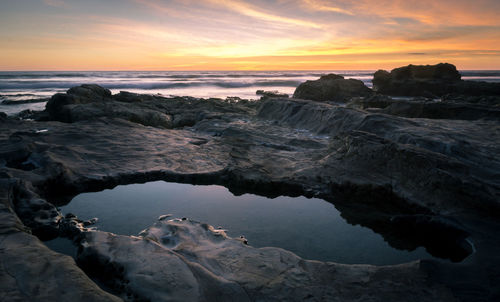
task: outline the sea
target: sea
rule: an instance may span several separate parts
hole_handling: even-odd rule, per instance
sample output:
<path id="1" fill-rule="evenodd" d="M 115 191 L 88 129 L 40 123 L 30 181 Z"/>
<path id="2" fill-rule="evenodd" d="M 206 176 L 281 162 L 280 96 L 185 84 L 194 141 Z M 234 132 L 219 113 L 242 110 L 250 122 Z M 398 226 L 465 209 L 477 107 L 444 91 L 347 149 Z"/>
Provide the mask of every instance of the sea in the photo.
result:
<path id="1" fill-rule="evenodd" d="M 87 83 L 98 84 L 109 89 L 114 93 L 125 91 L 148 94 L 160 94 L 166 96 L 188 96 L 204 98 L 216 98 L 237 97 L 244 99 L 259 99 L 260 95 L 255 94 L 257 90 L 274 90 L 291 95 L 299 84 L 307 80 L 314 80 L 325 74 L 334 73 L 342 75 L 346 78 L 353 78 L 363 81 L 368 87 L 372 87 L 373 70 L 333 70 L 329 71 L 187 71 L 43 71 L 6 71 L 0 72 L 0 111 L 12 115 L 26 109 L 37 110 L 43 110 L 46 102 L 24 103 L 28 100 L 47 98 L 56 93 L 64 92 L 72 87 Z M 462 79 L 495 82 L 500 82 L 500 70 L 468 70 L 461 71 Z M 16 101 L 20 102 L 8 105 L 3 102 L 12 103 Z"/>

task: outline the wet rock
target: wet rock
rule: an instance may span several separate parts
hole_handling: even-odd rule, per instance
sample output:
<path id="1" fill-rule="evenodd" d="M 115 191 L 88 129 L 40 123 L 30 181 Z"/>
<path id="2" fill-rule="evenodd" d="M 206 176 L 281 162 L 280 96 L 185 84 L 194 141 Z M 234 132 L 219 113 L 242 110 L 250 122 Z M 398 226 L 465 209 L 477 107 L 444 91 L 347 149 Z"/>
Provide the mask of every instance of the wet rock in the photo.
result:
<path id="1" fill-rule="evenodd" d="M 382 113 L 411 118 L 449 119 L 464 120 L 477 120 L 479 119 L 500 120 L 500 111 L 499 107 L 467 102 L 436 101 L 431 99 L 422 99 L 396 100 L 384 95 L 376 95 L 376 96 L 365 98 L 358 98 L 352 99 L 346 106 L 353 108 L 365 109 L 375 113 Z"/>
<path id="2" fill-rule="evenodd" d="M 7 105 L 13 105 L 24 104 L 35 103 L 39 103 L 46 102 L 50 100 L 49 98 L 39 98 L 37 99 L 33 99 L 15 100 L 5 100 L 0 104 Z"/>
<path id="3" fill-rule="evenodd" d="M 30 228 L 32 233 L 44 240 L 52 239 L 58 236 L 59 230 L 59 223 L 62 218 L 61 214 L 54 205 L 40 198 L 30 191 L 26 190 L 18 192 L 17 202 L 15 206 L 16 211 L 26 226 Z"/>
<path id="4" fill-rule="evenodd" d="M 83 222 L 83 226 L 87 227 L 88 226 L 96 224 L 98 222 L 98 218 L 94 218 L 84 221 Z"/>
<path id="5" fill-rule="evenodd" d="M 334 74 L 330 74 L 321 77 L 320 79 L 313 81 L 307 81 L 299 85 L 294 92 L 294 98 L 305 99 L 317 101 L 326 101 L 343 102 L 352 97 L 372 95 L 372 90 L 365 86 L 362 81 L 353 79 L 344 79 L 342 76 Z"/>
<path id="6" fill-rule="evenodd" d="M 13 209 L 20 182 L 1 172 L 0 180 L 0 301 L 48 301 L 56 299 L 78 301 L 120 301 L 118 298 L 100 289 L 81 269 L 76 266 L 75 261 L 71 257 L 59 254 L 49 249 L 37 238 L 29 233 L 30 231 L 19 219 Z"/>
<path id="7" fill-rule="evenodd" d="M 480 189 L 482 183 L 490 182 L 484 178 L 478 184 L 477 179 L 466 175 L 490 175 L 496 179 L 498 175 L 489 168 L 498 166 L 497 161 L 492 161 L 480 154 L 500 152 L 499 145 L 490 145 L 486 136 L 496 136 L 487 128 L 496 126 L 496 121 L 482 121 L 475 123 L 458 120 L 411 120 L 385 114 L 371 113 L 332 105 L 298 100 L 271 99 L 261 103 L 258 112 L 258 116 L 275 121 L 281 125 L 288 125 L 294 128 L 308 129 L 312 132 L 330 136 L 328 156 L 324 157 L 322 164 L 342 171 L 359 169 L 359 171 L 377 171 L 385 175 L 377 178 L 374 174 L 365 182 L 382 185 L 384 177 L 404 198 L 419 200 L 417 204 L 435 203 L 436 206 L 445 200 L 456 205 L 458 200 L 478 208 L 482 206 L 473 201 L 476 197 L 481 199 L 483 208 L 497 211 L 500 204 L 496 201 L 495 192 L 491 195 Z M 363 183 L 363 172 L 356 176 L 356 183 Z M 489 163 L 490 167 L 482 166 L 485 160 Z M 446 175 L 442 174 L 442 167 L 447 171 Z M 438 193 L 445 188 L 448 193 Z M 475 194 L 464 194 L 464 190 Z M 465 189 L 464 185 L 472 187 Z"/>
<path id="8" fill-rule="evenodd" d="M 169 129 L 172 128 L 172 117 L 162 112 L 145 108 L 131 108 L 125 104 L 114 102 L 109 102 L 105 103 L 95 103 L 90 106 L 88 105 L 76 105 L 71 107 L 63 119 L 69 122 L 74 122 L 95 119 L 101 117 L 105 117 L 118 118 L 142 125 Z"/>
<path id="9" fill-rule="evenodd" d="M 419 266 L 417 262 L 398 266 L 380 267 L 365 265 L 352 266 L 304 260 L 292 253 L 278 248 L 254 248 L 245 244 L 239 239 L 233 239 L 227 236 L 224 231 L 215 229 L 211 226 L 188 220 L 175 219 L 159 221 L 136 237 L 123 236 L 102 232 L 87 232 L 82 243 L 82 247 L 77 257 L 80 264 L 89 272 L 110 286 L 138 299 L 156 301 L 179 301 L 183 300 L 196 301 L 214 300 L 223 301 L 301 301 L 307 297 L 316 301 L 336 299 L 340 301 L 351 301 L 353 296 L 364 295 L 375 295 L 380 298 L 401 297 L 408 301 L 431 301 L 435 299 L 442 301 L 454 300 L 451 295 L 437 286 L 427 283 L 427 277 L 419 272 Z M 360 284 L 360 288 L 351 284 Z"/>
<path id="10" fill-rule="evenodd" d="M 93 218 L 85 221 L 80 219 L 74 214 L 69 213 L 59 220 L 59 232 L 58 236 L 68 238 L 74 240 L 75 242 L 79 242 L 83 236 L 83 233 L 90 231 L 94 231 L 95 229 L 94 227 L 90 227 L 98 222 L 98 218 Z"/>
<path id="11" fill-rule="evenodd" d="M 63 301 L 121 301 L 121 299 L 102 290 L 77 266 L 71 257 L 57 253 L 49 249 L 38 238 L 23 232 L 18 232 L 9 234 L 2 234 L 0 242 L 0 281 L 0 296 L 2 301 L 50 301 L 56 299 Z"/>

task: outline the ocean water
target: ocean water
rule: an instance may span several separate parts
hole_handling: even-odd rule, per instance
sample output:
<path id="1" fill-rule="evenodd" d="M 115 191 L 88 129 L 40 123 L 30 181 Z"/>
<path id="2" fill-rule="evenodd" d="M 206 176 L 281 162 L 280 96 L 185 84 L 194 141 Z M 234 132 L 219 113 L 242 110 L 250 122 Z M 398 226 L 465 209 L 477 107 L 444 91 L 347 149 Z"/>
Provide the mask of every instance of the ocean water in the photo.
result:
<path id="1" fill-rule="evenodd" d="M 12 105 L 5 105 L 1 104 L 5 100 L 21 101 L 32 99 L 47 98 L 58 92 L 63 92 L 72 87 L 87 83 L 95 83 L 109 89 L 114 93 L 125 91 L 140 93 L 199 97 L 208 98 L 212 97 L 223 98 L 230 96 L 235 96 L 246 99 L 257 99 L 261 97 L 255 94 L 256 90 L 275 90 L 292 95 L 296 87 L 304 81 L 317 79 L 322 75 L 334 73 L 363 81 L 368 87 L 372 87 L 373 70 L 356 71 L 348 70 L 334 70 L 330 71 L 198 71 L 106 71 L 84 72 L 76 71 L 60 72 L 45 72 L 41 71 L 33 72 L 0 72 L 0 112 L 14 114 L 25 109 L 43 110 L 45 103 L 39 103 Z M 496 82 L 500 82 L 500 71 L 484 71 L 461 71 L 463 79 Z"/>
<path id="2" fill-rule="evenodd" d="M 136 235 L 142 230 L 154 224 L 160 215 L 172 214 L 172 218 L 180 218 L 184 217 L 225 229 L 227 234 L 232 237 L 244 236 L 253 247 L 273 246 L 290 250 L 303 258 L 344 263 L 360 263 L 382 265 L 402 263 L 420 259 L 434 258 L 422 247 L 412 251 L 394 249 L 382 237 L 368 228 L 347 223 L 332 204 L 321 199 L 313 198 L 280 196 L 272 199 L 251 194 L 235 196 L 224 187 L 215 185 L 201 186 L 157 181 L 141 184 L 121 185 L 109 190 L 79 194 L 70 203 L 60 208 L 63 214 L 72 213 L 85 220 L 96 217 L 100 220 L 94 226 L 101 230 L 126 235 Z"/>

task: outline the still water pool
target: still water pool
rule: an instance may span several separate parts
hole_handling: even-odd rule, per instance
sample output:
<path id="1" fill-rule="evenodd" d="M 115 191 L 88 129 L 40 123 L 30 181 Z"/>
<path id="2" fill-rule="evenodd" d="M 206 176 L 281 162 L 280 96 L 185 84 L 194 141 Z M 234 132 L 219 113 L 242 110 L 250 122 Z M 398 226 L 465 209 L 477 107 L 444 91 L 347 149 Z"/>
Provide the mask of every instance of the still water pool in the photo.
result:
<path id="1" fill-rule="evenodd" d="M 185 217 L 226 229 L 229 236 L 234 237 L 242 235 L 248 239 L 249 244 L 255 247 L 275 246 L 289 250 L 304 258 L 352 264 L 357 263 L 364 263 L 381 265 L 401 263 L 424 258 L 433 258 L 421 247 L 411 252 L 394 249 L 385 242 L 382 236 L 365 227 L 348 224 L 332 204 L 320 199 L 300 197 L 280 197 L 272 199 L 251 194 L 235 196 L 224 187 L 215 185 L 203 186 L 156 181 L 147 183 L 118 186 L 113 189 L 99 192 L 79 194 L 67 205 L 60 208 L 63 214 L 72 213 L 85 220 L 95 217 L 99 218 L 99 222 L 95 225 L 99 230 L 128 235 L 135 235 L 155 222 L 160 215 L 171 214 L 176 218 Z"/>

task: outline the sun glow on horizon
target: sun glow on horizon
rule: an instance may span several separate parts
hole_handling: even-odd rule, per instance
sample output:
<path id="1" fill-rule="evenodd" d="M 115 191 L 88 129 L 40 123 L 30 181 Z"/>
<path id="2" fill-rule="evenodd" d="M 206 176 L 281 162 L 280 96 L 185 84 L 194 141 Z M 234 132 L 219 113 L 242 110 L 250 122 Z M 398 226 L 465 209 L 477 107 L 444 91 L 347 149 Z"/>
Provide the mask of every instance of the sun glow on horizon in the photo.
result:
<path id="1" fill-rule="evenodd" d="M 480 0 L 472 4 L 467 1 L 438 1 L 423 0 L 418 3 L 386 0 L 332 1 L 320 0 L 230 1 L 226 0 L 176 1 L 144 0 L 108 1 L 44 0 L 0 2 L 0 70 L 338 70 L 342 69 L 361 70 L 388 69 L 407 64 L 433 64 L 441 62 L 451 62 L 461 69 L 500 69 L 500 2 Z"/>

